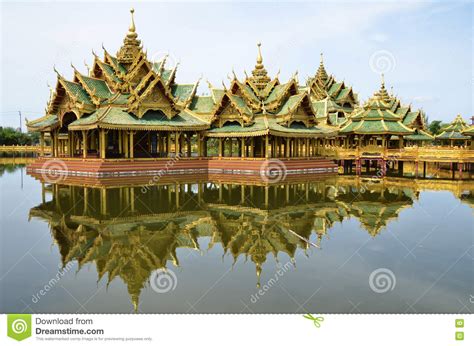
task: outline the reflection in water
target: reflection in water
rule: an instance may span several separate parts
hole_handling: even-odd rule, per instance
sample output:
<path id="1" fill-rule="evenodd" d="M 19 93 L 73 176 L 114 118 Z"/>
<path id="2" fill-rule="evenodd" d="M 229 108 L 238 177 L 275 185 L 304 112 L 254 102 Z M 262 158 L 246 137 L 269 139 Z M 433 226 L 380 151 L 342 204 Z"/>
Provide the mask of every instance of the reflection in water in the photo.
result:
<path id="1" fill-rule="evenodd" d="M 31 209 L 30 216 L 47 221 L 60 252 L 63 266 L 77 260 L 80 269 L 85 263 L 95 263 L 100 281 L 106 275 L 109 283 L 118 276 L 126 284 L 133 303 L 137 308 L 141 291 L 146 286 L 153 271 L 167 267 L 170 261 L 174 266 L 179 266 L 178 249 L 200 250 L 199 237 L 210 237 L 209 247 L 222 246 L 225 255 L 230 254 L 236 263 L 240 256 L 251 260 L 255 265 L 258 287 L 263 264 L 269 255 L 278 258 L 280 253 L 287 254 L 293 260 L 298 249 L 304 252 L 313 245 L 319 247 L 328 231 L 335 223 L 351 217 L 357 218 L 364 229 L 373 237 L 377 236 L 385 227 L 390 220 L 397 218 L 401 210 L 412 205 L 419 195 L 418 189 L 406 187 L 407 182 L 380 182 L 356 180 L 352 177 L 341 177 L 328 181 L 268 186 L 247 186 L 208 182 L 154 186 L 142 191 L 141 186 L 100 188 L 58 185 L 43 185 L 43 203 Z M 472 201 L 472 194 L 459 188 L 464 201 Z M 49 192 L 53 197 L 47 202 L 45 197 Z"/>

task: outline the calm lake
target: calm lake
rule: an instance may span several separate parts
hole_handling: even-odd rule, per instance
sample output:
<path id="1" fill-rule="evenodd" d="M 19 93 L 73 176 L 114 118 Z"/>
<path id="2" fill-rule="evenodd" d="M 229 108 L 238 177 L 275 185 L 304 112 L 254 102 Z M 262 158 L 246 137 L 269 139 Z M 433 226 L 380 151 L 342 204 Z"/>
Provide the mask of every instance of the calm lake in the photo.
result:
<path id="1" fill-rule="evenodd" d="M 1 227 L 0 308 L 1 312 L 86 313 L 138 312 L 149 313 L 210 313 L 225 312 L 266 313 L 362 313 L 375 312 L 398 313 L 466 313 L 474 309 L 473 223 L 474 181 L 468 180 L 388 178 L 376 180 L 346 176 L 336 176 L 271 186 L 229 184 L 222 180 L 207 181 L 197 178 L 156 185 L 128 186 L 126 179 L 116 184 L 109 182 L 107 188 L 84 186 L 79 177 L 74 184 L 45 184 L 26 174 L 23 165 L 2 165 L 1 170 Z"/>

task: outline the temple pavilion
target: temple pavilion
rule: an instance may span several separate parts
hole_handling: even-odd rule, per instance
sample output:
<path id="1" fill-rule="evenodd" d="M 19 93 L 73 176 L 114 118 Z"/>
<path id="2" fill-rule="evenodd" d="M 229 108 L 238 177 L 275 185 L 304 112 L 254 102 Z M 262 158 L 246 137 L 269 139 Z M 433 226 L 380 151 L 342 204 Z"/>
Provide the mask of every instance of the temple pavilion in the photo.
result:
<path id="1" fill-rule="evenodd" d="M 360 108 L 355 110 L 344 124 L 339 131 L 339 135 L 345 135 L 344 142 L 345 147 L 376 145 L 380 145 L 383 147 L 388 147 L 391 136 L 397 136 L 399 147 L 403 147 L 403 137 L 415 134 L 415 130 L 409 127 L 403 123 L 403 117 L 395 113 L 391 104 L 392 100 L 387 91 L 385 85 L 383 78 L 382 79 L 381 88 Z"/>
<path id="2" fill-rule="evenodd" d="M 122 45 L 114 57 L 104 48 L 103 59 L 94 53 L 93 63 L 87 75 L 74 68 L 72 81 L 67 79 L 57 71 L 57 83 L 48 103 L 45 117 L 26 123 L 29 131 L 40 131 L 42 144 L 46 135 L 51 137 L 53 156 L 93 158 L 138 158 L 143 157 L 192 156 L 287 157 L 316 156 L 316 148 L 326 138 L 336 136 L 337 125 L 343 122 L 358 103 L 356 94 L 342 82 L 327 74 L 322 61 L 314 78 L 309 78 L 306 85 L 300 85 L 296 73 L 285 83 L 281 82 L 278 76 L 271 78 L 264 66 L 260 43 L 255 68 L 240 81 L 234 72 L 229 85 L 217 89 L 209 83 L 210 95 L 196 96 L 199 81 L 189 84 L 180 84 L 176 82 L 177 66 L 167 68 L 166 58 L 159 62 L 148 61 L 137 34 L 132 12 L 130 27 Z"/>
<path id="3" fill-rule="evenodd" d="M 458 145 L 467 145 L 468 140 L 471 138 L 469 134 L 470 132 L 472 135 L 472 129 L 469 129 L 469 127 L 464 120 L 461 115 L 457 115 L 455 119 L 448 125 L 446 127 L 442 128 L 442 132 L 436 136 L 436 140 L 443 144 L 446 144 L 451 146 Z"/>
<path id="4" fill-rule="evenodd" d="M 365 147 L 395 149 L 431 144 L 435 138 L 442 145 L 467 145 L 473 133 L 460 116 L 436 138 L 428 132 L 425 112 L 403 104 L 398 97 L 387 92 L 383 78 L 380 88 L 364 104 L 360 104 L 358 94 L 348 85 L 327 73 L 322 56 L 315 75 L 300 83 L 297 71 L 286 81 L 280 80 L 279 73 L 273 76 L 265 69 L 261 44 L 257 45 L 256 63 L 251 72 L 240 79 L 233 70 L 229 83 L 216 87 L 208 82 L 208 93 L 196 94 L 201 80 L 186 84 L 177 83 L 178 65 L 168 66 L 166 57 L 159 61 L 150 61 L 138 37 L 132 10 L 130 26 L 121 46 L 114 56 L 104 48 L 102 58 L 93 53 L 93 63 L 85 75 L 73 66 L 73 76 L 69 80 L 57 71 L 56 86 L 51 92 L 44 117 L 27 122 L 28 130 L 40 132 L 40 147 L 44 147 L 45 137 L 51 142 L 51 157 L 87 159 L 96 159 L 105 165 L 111 162 L 122 162 L 122 167 L 135 158 L 196 157 L 239 158 L 239 160 L 221 160 L 239 171 L 236 162 L 254 162 L 253 172 L 260 169 L 256 159 L 278 158 L 295 164 L 294 172 L 321 165 L 326 172 L 334 171 L 334 159 L 359 159 L 360 150 L 348 154 L 338 149 L 353 149 Z M 89 171 L 90 166 L 73 167 L 73 160 L 65 160 L 70 171 Z M 432 162 L 438 158 L 435 147 L 428 156 Z M 292 158 L 307 158 L 310 162 L 305 166 Z M 146 161 L 142 159 L 140 169 L 147 170 Z M 472 160 L 468 152 L 462 162 Z M 43 161 L 31 169 L 41 169 Z M 459 155 L 453 154 L 453 161 L 459 160 Z M 230 168 L 222 164 L 218 169 Z"/>

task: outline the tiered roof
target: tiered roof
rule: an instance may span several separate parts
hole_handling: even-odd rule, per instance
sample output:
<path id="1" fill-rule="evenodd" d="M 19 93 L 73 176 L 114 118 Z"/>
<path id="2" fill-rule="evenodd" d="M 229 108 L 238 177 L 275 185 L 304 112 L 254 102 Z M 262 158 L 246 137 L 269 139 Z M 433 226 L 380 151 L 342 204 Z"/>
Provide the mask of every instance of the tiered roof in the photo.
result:
<path id="1" fill-rule="evenodd" d="M 318 117 L 325 121 L 328 125 L 339 125 L 345 121 L 347 116 L 351 113 L 358 104 L 358 95 L 353 91 L 352 87 L 346 86 L 345 82 L 338 82 L 333 75 L 328 75 L 328 74 L 324 65 L 323 56 L 321 53 L 320 64 L 315 76 L 307 80 L 306 88 L 310 91 L 312 101 L 315 108 L 318 109 Z"/>
<path id="2" fill-rule="evenodd" d="M 132 9 L 131 23 L 123 44 L 117 52 L 117 56 L 113 56 L 104 47 L 104 55 L 102 59 L 94 53 L 93 65 L 88 74 L 82 74 L 75 67 L 72 81 L 68 80 L 58 73 L 57 85 L 50 98 L 44 117 L 27 123 L 28 130 L 47 131 L 66 125 L 72 130 L 80 130 L 97 128 L 118 129 L 187 130 L 201 130 L 209 127 L 209 123 L 199 117 L 189 109 L 194 100 L 199 81 L 193 84 L 177 84 L 176 79 L 177 65 L 171 68 L 166 68 L 166 58 L 159 62 L 149 62 L 136 32 Z M 64 116 L 73 113 L 73 118 Z"/>
<path id="3" fill-rule="evenodd" d="M 402 104 L 401 100 L 392 93 L 390 96 L 386 91 L 386 98 L 389 105 L 391 111 L 398 115 L 402 118 L 402 123 L 408 127 L 415 130 L 413 134 L 406 136 L 405 139 L 413 141 L 432 141 L 435 137 L 426 129 L 426 117 L 424 111 L 420 109 L 416 110 L 412 110 L 411 105 L 406 105 Z"/>
<path id="4" fill-rule="evenodd" d="M 383 79 L 379 90 L 375 92 L 373 96 L 367 101 L 363 107 L 354 111 L 354 113 L 342 127 L 339 132 L 343 134 L 372 135 L 399 135 L 406 136 L 414 133 L 414 131 L 402 123 L 402 117 L 394 113 L 390 108 L 390 98 L 385 88 Z"/>
<path id="5" fill-rule="evenodd" d="M 470 138 L 468 133 L 465 133 L 470 129 L 464 120 L 461 115 L 457 115 L 451 124 L 446 127 L 441 130 L 443 130 L 440 134 L 436 136 L 436 139 L 447 140 L 464 140 Z"/>

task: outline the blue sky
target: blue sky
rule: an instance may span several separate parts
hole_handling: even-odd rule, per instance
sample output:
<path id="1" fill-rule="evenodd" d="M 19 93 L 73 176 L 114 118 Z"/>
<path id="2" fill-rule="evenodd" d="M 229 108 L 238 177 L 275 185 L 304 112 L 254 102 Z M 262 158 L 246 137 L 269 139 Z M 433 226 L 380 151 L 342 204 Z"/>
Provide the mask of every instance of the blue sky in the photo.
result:
<path id="1" fill-rule="evenodd" d="M 256 42 L 261 41 L 265 66 L 272 77 L 281 69 L 280 80 L 284 81 L 297 71 L 301 84 L 309 76 L 314 75 L 322 51 L 328 72 L 352 86 L 365 101 L 380 85 L 379 71 L 385 71 L 386 84 L 406 103 L 425 110 L 430 119 L 449 121 L 460 113 L 466 120 L 473 115 L 473 4 L 469 2 L 414 2 L 410 1 L 384 2 L 265 2 L 187 3 L 129 2 L 2 2 L 1 114 L 0 125 L 18 127 L 18 109 L 30 120 L 43 115 L 49 93 L 48 84 L 55 86 L 54 65 L 67 79 L 72 76 L 71 63 L 85 73 L 84 60 L 91 65 L 93 51 L 102 54 L 102 42 L 109 52 L 115 53 L 123 40 L 129 24 L 129 7 L 135 7 L 137 31 L 150 58 L 158 59 L 169 52 L 171 64 L 179 61 L 178 83 L 191 83 L 203 76 L 199 93 L 206 93 L 208 80 L 217 87 L 223 84 L 234 69 L 239 77 L 244 77 L 244 70 L 251 71 L 255 65 Z"/>

